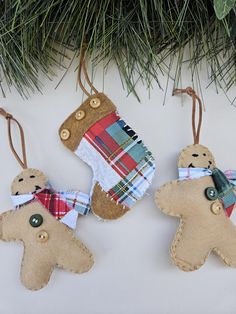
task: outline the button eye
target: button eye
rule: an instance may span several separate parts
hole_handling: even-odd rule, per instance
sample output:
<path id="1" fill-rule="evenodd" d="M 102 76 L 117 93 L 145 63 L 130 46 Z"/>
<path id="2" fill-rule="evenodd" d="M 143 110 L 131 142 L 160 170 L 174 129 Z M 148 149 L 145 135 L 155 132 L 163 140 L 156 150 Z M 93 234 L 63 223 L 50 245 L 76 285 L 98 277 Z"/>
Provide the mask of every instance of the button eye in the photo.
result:
<path id="1" fill-rule="evenodd" d="M 31 216 L 29 220 L 30 225 L 35 228 L 36 228 L 42 225 L 43 221 L 43 217 L 39 214 L 35 214 Z"/>
<path id="2" fill-rule="evenodd" d="M 206 156 L 206 153 L 203 153 L 203 156 Z"/>
<path id="3" fill-rule="evenodd" d="M 208 200 L 216 200 L 218 197 L 218 193 L 215 187 L 209 187 L 205 189 L 205 195 Z"/>
<path id="4" fill-rule="evenodd" d="M 198 157 L 200 155 L 196 154 L 192 154 L 193 157 Z"/>
<path id="5" fill-rule="evenodd" d="M 17 181 L 20 182 L 21 182 L 25 179 L 21 178 Z"/>
<path id="6" fill-rule="evenodd" d="M 30 178 L 35 178 L 35 176 L 33 175 L 31 175 Z"/>

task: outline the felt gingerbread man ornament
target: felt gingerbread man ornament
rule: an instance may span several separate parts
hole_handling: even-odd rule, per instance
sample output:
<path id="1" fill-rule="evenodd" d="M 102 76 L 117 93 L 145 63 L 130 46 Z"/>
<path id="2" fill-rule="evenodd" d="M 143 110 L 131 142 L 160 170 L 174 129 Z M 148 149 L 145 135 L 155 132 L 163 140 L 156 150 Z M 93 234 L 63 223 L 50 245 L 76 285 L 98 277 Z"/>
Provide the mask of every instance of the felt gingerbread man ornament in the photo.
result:
<path id="1" fill-rule="evenodd" d="M 78 81 L 81 88 L 88 97 L 63 123 L 60 128 L 59 133 L 61 139 L 64 145 L 79 157 L 92 168 L 93 174 L 93 179 L 91 191 L 91 209 L 94 214 L 100 218 L 108 220 L 118 218 L 122 216 L 139 200 L 143 197 L 151 183 L 155 169 L 154 159 L 151 153 L 146 147 L 138 136 L 124 121 L 119 115 L 115 106 L 105 94 L 98 92 L 89 79 L 85 64 L 85 60 L 84 49 L 82 49 L 80 60 L 78 75 Z M 82 83 L 81 78 L 82 70 L 88 84 L 91 89 L 93 94 L 89 93 Z"/>
<path id="2" fill-rule="evenodd" d="M 38 290 L 45 286 L 48 282 L 54 268 L 57 267 L 77 273 L 87 272 L 93 266 L 93 260 L 92 255 L 82 242 L 75 237 L 73 230 L 78 214 L 85 214 L 89 209 L 89 197 L 82 193 L 73 191 L 67 192 L 57 192 L 52 189 L 45 175 L 39 170 L 28 168 L 27 164 L 25 144 L 23 128 L 15 118 L 0 107 L 0 114 L 6 118 L 8 123 L 8 134 L 10 147 L 14 155 L 23 169 L 23 170 L 13 181 L 11 188 L 12 199 L 14 204 L 14 209 L 5 212 L 0 215 L 0 238 L 5 241 L 19 240 L 23 242 L 24 246 L 24 254 L 21 266 L 21 281 L 26 288 L 33 290 Z M 21 138 L 22 150 L 22 159 L 17 153 L 13 144 L 11 132 L 11 125 L 12 121 L 16 123 L 19 128 Z"/>
<path id="3" fill-rule="evenodd" d="M 216 167 L 216 163 L 212 154 L 207 147 L 199 144 L 200 132 L 202 117 L 202 104 L 200 99 L 193 89 L 189 87 L 188 88 L 175 90 L 175 94 L 186 93 L 193 98 L 192 123 L 194 144 L 184 148 L 180 154 L 178 161 L 179 179 L 170 182 L 162 186 L 156 193 L 155 199 L 158 207 L 166 214 L 180 218 L 180 224 L 171 247 L 171 257 L 174 263 L 181 269 L 185 271 L 192 271 L 201 267 L 205 262 L 209 254 L 212 252 L 216 253 L 228 266 L 236 267 L 236 228 L 230 217 L 236 201 L 235 190 L 235 171 L 227 171 L 224 173 Z M 197 130 L 195 125 L 196 103 L 198 102 L 199 106 L 199 120 Z"/>

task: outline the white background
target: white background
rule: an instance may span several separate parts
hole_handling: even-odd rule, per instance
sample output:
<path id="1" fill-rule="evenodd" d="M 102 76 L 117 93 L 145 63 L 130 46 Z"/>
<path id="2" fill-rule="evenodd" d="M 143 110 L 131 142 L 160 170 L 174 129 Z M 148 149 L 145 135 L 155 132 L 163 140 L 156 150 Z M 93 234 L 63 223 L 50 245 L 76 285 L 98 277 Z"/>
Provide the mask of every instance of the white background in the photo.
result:
<path id="1" fill-rule="evenodd" d="M 92 215 L 79 219 L 77 233 L 79 237 L 90 249 L 94 253 L 95 265 L 91 271 L 82 275 L 77 275 L 60 270 L 55 270 L 48 285 L 43 289 L 37 292 L 28 291 L 21 285 L 19 277 L 23 247 L 20 243 L 0 243 L 0 314 L 55 314 L 124 314 L 147 314 L 184 313 L 223 314 L 236 313 L 236 270 L 225 266 L 215 256 L 211 256 L 200 270 L 188 273 L 182 272 L 170 262 L 169 249 L 178 224 L 178 219 L 162 214 L 154 204 L 154 192 L 162 184 L 177 177 L 176 159 L 181 149 L 192 142 L 191 121 L 191 100 L 188 96 L 180 97 L 172 97 L 172 81 L 169 85 L 165 105 L 163 106 L 164 93 L 154 85 L 149 98 L 146 88 L 140 85 L 137 89 L 142 101 L 139 104 L 133 95 L 127 97 L 122 87 L 117 69 L 113 66 L 105 77 L 105 92 L 117 106 L 121 115 L 137 132 L 156 158 L 157 170 L 153 184 L 148 195 L 120 220 L 111 222 L 100 222 Z M 29 166 L 43 170 L 55 189 L 79 189 L 88 193 L 91 182 L 91 169 L 64 147 L 58 137 L 58 128 L 65 118 L 80 105 L 83 95 L 75 90 L 76 74 L 73 67 L 57 89 L 54 88 L 61 74 L 52 82 L 45 82 L 44 94 L 37 93 L 28 100 L 23 100 L 14 90 L 0 103 L 21 122 L 25 130 Z M 212 150 L 220 169 L 236 169 L 236 108 L 231 106 L 223 93 L 217 95 L 213 84 L 205 91 L 204 86 L 208 83 L 206 75 L 202 72 L 201 79 L 206 110 L 203 119 L 201 142 Z M 5 119 L 0 119 L 0 200 L 1 212 L 12 208 L 10 197 L 10 185 L 12 180 L 21 170 L 10 151 L 7 140 L 6 123 Z M 95 85 L 102 90 L 102 71 L 97 70 Z M 191 84 L 190 77 L 187 71 L 183 78 L 183 88 Z M 233 98 L 235 94 L 235 88 L 229 95 Z M 163 88 L 167 79 L 163 78 Z"/>

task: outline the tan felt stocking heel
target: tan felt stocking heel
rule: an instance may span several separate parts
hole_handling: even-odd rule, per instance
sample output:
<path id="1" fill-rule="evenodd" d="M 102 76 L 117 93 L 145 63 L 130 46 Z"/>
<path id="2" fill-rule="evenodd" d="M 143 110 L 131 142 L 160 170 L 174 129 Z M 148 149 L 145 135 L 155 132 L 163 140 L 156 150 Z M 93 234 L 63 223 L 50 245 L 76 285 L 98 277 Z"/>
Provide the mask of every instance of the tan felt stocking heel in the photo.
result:
<path id="1" fill-rule="evenodd" d="M 91 206 L 94 214 L 99 217 L 103 219 L 109 220 L 118 218 L 124 215 L 129 209 L 129 208 L 116 203 L 103 191 L 102 190 L 99 184 L 97 183 L 94 188 L 92 198 L 92 202 Z"/>

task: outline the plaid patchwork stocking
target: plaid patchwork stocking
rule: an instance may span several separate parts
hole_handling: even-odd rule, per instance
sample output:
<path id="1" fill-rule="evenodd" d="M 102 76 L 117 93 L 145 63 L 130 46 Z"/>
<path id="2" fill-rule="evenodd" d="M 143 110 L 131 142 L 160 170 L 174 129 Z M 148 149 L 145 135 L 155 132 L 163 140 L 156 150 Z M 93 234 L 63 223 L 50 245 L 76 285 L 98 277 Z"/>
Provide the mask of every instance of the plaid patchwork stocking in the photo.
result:
<path id="1" fill-rule="evenodd" d="M 150 185 L 154 174 L 155 168 L 154 159 L 151 153 L 146 147 L 138 136 L 120 117 L 117 112 L 115 107 L 104 94 L 100 93 L 88 98 L 61 126 L 60 133 L 63 143 L 92 168 L 93 174 L 93 182 L 91 191 L 92 207 L 93 212 L 98 216 L 105 219 L 114 219 L 121 216 L 134 205 L 137 201 L 141 199 Z"/>

